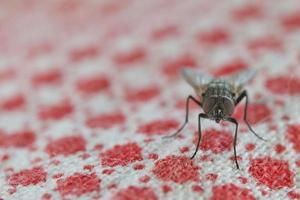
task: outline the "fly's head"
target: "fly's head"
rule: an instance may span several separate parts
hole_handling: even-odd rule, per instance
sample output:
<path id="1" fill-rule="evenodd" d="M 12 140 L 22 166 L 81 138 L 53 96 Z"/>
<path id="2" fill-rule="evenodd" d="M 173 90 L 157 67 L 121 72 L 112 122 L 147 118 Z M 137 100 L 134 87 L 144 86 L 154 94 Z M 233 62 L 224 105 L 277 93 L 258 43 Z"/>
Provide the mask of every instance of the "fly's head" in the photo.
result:
<path id="1" fill-rule="evenodd" d="M 222 120 L 228 118 L 233 112 L 234 108 L 234 104 L 232 100 L 225 97 L 208 97 L 203 103 L 203 109 L 205 113 L 209 116 L 209 118 L 217 122 L 218 123 Z"/>

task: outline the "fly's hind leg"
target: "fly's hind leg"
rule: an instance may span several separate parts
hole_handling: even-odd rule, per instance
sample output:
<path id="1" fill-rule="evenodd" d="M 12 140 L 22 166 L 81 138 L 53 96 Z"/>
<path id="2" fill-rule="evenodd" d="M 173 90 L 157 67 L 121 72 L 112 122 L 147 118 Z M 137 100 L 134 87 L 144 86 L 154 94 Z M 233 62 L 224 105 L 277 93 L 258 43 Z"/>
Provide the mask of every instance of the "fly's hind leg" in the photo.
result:
<path id="1" fill-rule="evenodd" d="M 248 108 L 247 110 L 248 104 L 248 95 L 246 90 L 244 90 L 239 96 L 236 100 L 235 106 L 236 105 L 238 105 L 240 101 L 242 101 L 245 97 L 246 99 L 246 101 L 244 109 L 244 120 L 246 123 L 250 131 L 257 137 L 262 140 L 267 141 L 267 140 L 257 134 L 252 128 L 247 119 L 247 114 Z"/>
<path id="2" fill-rule="evenodd" d="M 190 100 L 192 100 L 196 103 L 201 107 L 202 107 L 202 105 L 198 100 L 193 97 L 194 96 L 189 95 L 186 101 L 186 113 L 185 120 L 181 127 L 174 133 L 170 135 L 166 136 L 163 137 L 163 139 L 169 138 L 177 136 L 180 132 L 185 127 L 188 122 L 189 114 L 189 104 Z"/>

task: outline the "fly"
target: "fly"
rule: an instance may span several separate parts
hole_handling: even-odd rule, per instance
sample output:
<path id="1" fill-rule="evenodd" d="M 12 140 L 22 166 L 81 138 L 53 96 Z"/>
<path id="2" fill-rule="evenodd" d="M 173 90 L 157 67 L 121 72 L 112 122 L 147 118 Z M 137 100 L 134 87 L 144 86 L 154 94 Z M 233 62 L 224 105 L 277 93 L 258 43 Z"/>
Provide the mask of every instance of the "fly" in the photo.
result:
<path id="1" fill-rule="evenodd" d="M 237 159 L 236 147 L 238 127 L 238 123 L 236 119 L 230 116 L 234 113 L 233 112 L 235 107 L 245 98 L 246 100 L 244 108 L 244 114 L 243 118 L 251 132 L 260 139 L 266 141 L 265 139 L 260 136 L 253 130 L 248 121 L 247 118 L 248 95 L 246 91 L 243 86 L 253 78 L 255 74 L 255 70 L 251 69 L 246 70 L 242 72 L 231 75 L 218 78 L 211 76 L 205 74 L 201 72 L 197 72 L 191 69 L 186 68 L 181 70 L 181 75 L 190 86 L 192 86 L 196 94 L 200 97 L 200 101 L 199 101 L 191 95 L 189 95 L 186 101 L 186 113 L 185 120 L 181 127 L 173 134 L 165 137 L 166 138 L 174 137 L 185 127 L 188 122 L 189 110 L 189 102 L 192 100 L 202 108 L 204 112 L 198 115 L 198 138 L 195 152 L 194 153 L 191 158 L 192 159 L 196 156 L 200 142 L 202 133 L 201 132 L 201 118 L 213 120 L 218 123 L 222 120 L 230 122 L 235 124 L 235 131 L 233 144 L 234 150 L 234 156 L 237 169 L 239 169 L 239 165 Z"/>

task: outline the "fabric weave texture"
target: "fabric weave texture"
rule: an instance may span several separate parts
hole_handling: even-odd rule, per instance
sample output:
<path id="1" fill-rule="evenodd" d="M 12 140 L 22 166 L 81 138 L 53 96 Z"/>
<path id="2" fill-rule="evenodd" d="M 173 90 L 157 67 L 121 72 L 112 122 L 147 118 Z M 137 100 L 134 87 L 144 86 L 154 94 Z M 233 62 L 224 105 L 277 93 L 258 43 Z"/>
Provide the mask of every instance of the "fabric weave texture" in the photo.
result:
<path id="1" fill-rule="evenodd" d="M 224 1 L 211 0 L 191 1 L 168 0 L 80 1 L 59 0 L 47 1 L 30 0 L 26 1 L 0 1 L 0 199 L 11 200 L 102 199 L 125 200 L 192 199 L 215 200 L 271 200 L 300 199 L 300 15 L 300 2 L 296 0 L 274 1 L 244 1 L 240 0 Z M 268 141 L 262 141 L 249 131 L 243 120 L 244 101 L 235 108 L 234 116 L 239 122 L 237 149 L 240 170 L 236 169 L 233 154 L 234 125 L 226 122 L 218 124 L 209 120 L 202 120 L 202 137 L 198 154 L 191 160 L 197 140 L 198 116 L 203 110 L 195 104 L 190 104 L 189 123 L 178 137 L 165 140 L 161 137 L 174 133 L 184 121 L 186 98 L 190 95 L 196 96 L 191 87 L 180 77 L 179 72 L 182 67 L 187 67 L 216 76 L 222 76 L 240 72 L 254 67 L 258 72 L 252 81 L 245 87 L 249 94 L 248 119 L 254 130 Z"/>

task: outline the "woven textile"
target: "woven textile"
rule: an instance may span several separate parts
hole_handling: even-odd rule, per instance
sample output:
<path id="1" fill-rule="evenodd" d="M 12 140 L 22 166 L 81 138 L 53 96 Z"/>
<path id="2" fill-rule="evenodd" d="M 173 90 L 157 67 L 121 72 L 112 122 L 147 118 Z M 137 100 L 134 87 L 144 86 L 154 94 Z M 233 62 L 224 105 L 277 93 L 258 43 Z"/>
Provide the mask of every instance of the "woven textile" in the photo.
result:
<path id="1" fill-rule="evenodd" d="M 296 0 L 274 1 L 219 1 L 215 0 L 189 1 L 170 0 L 78 1 L 39 1 L 35 0 L 21 1 L 0 1 L 0 198 L 5 200 L 103 199 L 126 200 L 191 199 L 227 200 L 300 199 L 300 2 Z M 216 123 L 207 119 L 201 121 L 203 134 L 198 153 L 193 160 L 188 159 L 194 152 L 197 140 L 198 114 L 203 110 L 195 104 L 190 104 L 189 123 L 177 138 L 162 140 L 163 136 L 174 133 L 184 121 L 186 99 L 190 94 L 196 96 L 191 87 L 177 73 L 183 67 L 188 67 L 217 76 L 232 74 L 253 67 L 259 71 L 252 81 L 246 85 L 249 97 L 248 119 L 254 130 L 268 141 L 262 141 L 249 131 L 243 120 L 244 101 L 236 107 L 234 116 L 239 122 L 237 149 L 240 170 L 236 169 L 233 154 L 234 125 L 228 122 Z"/>

